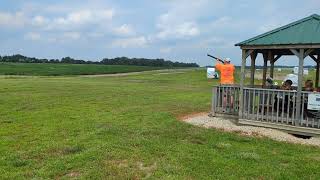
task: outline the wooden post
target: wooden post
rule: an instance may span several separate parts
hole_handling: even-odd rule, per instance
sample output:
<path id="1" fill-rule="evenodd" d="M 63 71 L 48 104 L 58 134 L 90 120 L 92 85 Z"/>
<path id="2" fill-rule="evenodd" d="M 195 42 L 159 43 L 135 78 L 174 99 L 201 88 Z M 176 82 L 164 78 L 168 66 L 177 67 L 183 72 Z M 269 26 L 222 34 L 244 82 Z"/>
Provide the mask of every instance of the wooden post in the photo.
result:
<path id="1" fill-rule="evenodd" d="M 266 83 L 266 78 L 267 70 L 267 66 L 268 58 L 266 53 L 263 53 L 264 64 L 263 69 L 263 76 L 262 83 L 262 87 L 265 87 Z"/>
<path id="2" fill-rule="evenodd" d="M 247 52 L 246 50 L 242 50 L 242 60 L 241 71 L 240 86 L 239 103 L 239 118 L 242 118 L 243 116 L 243 103 L 244 97 L 243 99 L 244 90 L 245 74 L 246 61 L 247 55 L 246 57 Z"/>
<path id="3" fill-rule="evenodd" d="M 254 78 L 255 74 L 255 63 L 257 55 L 257 53 L 255 52 L 251 54 L 251 71 L 250 84 L 253 88 L 254 86 L 254 82 L 255 78 L 254 80 L 255 76 Z"/>
<path id="4" fill-rule="evenodd" d="M 272 51 L 269 51 L 268 54 L 268 59 L 270 62 L 270 77 L 273 78 L 274 76 L 274 66 L 275 60 L 274 62 L 275 59 L 273 53 L 272 55 Z"/>
<path id="5" fill-rule="evenodd" d="M 302 95 L 303 77 L 303 73 L 304 69 L 303 68 L 305 55 L 304 57 L 304 49 L 300 49 L 298 53 L 299 53 L 299 65 L 298 82 L 297 94 L 296 103 L 296 126 L 299 125 L 299 121 L 301 120 L 301 108 L 304 108 L 300 106 L 303 104 L 302 99 Z"/>
<path id="6" fill-rule="evenodd" d="M 273 78 L 274 78 L 274 61 L 272 60 L 269 62 L 271 63 L 270 72 L 270 77 Z"/>
<path id="7" fill-rule="evenodd" d="M 320 54 L 317 55 L 317 59 L 314 55 L 310 54 L 309 55 L 316 63 L 316 73 L 315 84 L 315 88 L 319 88 L 319 75 L 320 61 Z M 305 55 L 306 57 L 306 52 Z"/>
<path id="8" fill-rule="evenodd" d="M 316 74 L 315 87 L 318 88 L 319 88 L 319 73 L 320 69 L 319 71 L 320 67 L 320 55 L 317 55 L 317 60 L 316 64 L 317 62 L 316 70 Z"/>

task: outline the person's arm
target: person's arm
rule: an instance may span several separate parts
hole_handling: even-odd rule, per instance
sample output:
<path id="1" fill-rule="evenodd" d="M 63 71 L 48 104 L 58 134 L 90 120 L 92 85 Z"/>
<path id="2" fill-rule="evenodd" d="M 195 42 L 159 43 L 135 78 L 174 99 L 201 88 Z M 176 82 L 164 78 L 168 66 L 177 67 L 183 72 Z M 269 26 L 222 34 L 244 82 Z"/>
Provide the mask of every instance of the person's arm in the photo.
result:
<path id="1" fill-rule="evenodd" d="M 221 64 L 218 60 L 215 66 L 218 71 L 222 70 L 221 69 L 222 63 Z"/>

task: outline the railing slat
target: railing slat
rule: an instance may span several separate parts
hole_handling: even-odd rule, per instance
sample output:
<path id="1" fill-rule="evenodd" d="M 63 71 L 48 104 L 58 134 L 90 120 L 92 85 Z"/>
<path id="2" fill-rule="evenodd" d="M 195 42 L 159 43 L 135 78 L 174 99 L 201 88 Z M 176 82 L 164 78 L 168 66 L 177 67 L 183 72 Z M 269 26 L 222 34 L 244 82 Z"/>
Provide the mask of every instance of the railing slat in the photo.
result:
<path id="1" fill-rule="evenodd" d="M 282 108 L 281 115 L 281 123 L 283 123 L 285 108 L 284 104 L 285 106 L 285 101 L 282 101 L 282 106 L 281 110 Z M 286 93 L 288 92 L 284 92 L 282 93 L 285 100 L 287 96 L 288 98 L 288 102 L 287 103 L 289 103 L 289 97 Z M 288 104 L 286 105 L 289 106 Z"/>
<path id="2" fill-rule="evenodd" d="M 249 97 L 248 96 L 247 110 L 247 118 L 250 118 L 250 111 L 251 107 L 250 109 L 251 103 L 251 92 L 249 91 L 247 92 Z"/>
<path id="3" fill-rule="evenodd" d="M 287 111 L 286 124 L 290 124 L 289 123 L 288 120 L 289 122 L 290 108 L 291 104 L 289 103 L 287 107 Z M 291 92 L 288 92 L 289 97 L 288 95 L 289 99 L 291 96 Z"/>
<path id="4" fill-rule="evenodd" d="M 294 94 L 293 103 L 292 116 L 291 121 L 292 125 L 295 125 L 295 121 L 296 123 L 295 118 L 296 111 L 295 113 L 296 109 L 296 93 Z"/>
<path id="5" fill-rule="evenodd" d="M 270 106 L 269 108 L 270 100 L 270 91 L 267 91 L 267 110 L 266 117 L 266 121 L 269 122 L 269 114 Z"/>
<path id="6" fill-rule="evenodd" d="M 258 100 L 257 111 L 256 118 L 258 122 L 260 120 L 259 116 L 260 112 L 260 106 L 261 98 L 260 100 L 261 94 L 261 93 L 258 89 L 257 94 Z"/>
<path id="7" fill-rule="evenodd" d="M 262 116 L 261 121 L 265 120 L 264 119 L 264 115 L 265 111 L 264 113 L 265 109 L 265 92 L 266 91 L 262 90 L 263 93 L 262 94 L 263 101 L 262 102 Z"/>
<path id="8" fill-rule="evenodd" d="M 256 98 L 255 97 L 256 93 L 255 95 L 255 90 L 253 91 L 252 104 L 252 114 L 253 116 L 252 117 L 254 118 L 255 113 L 255 109 L 256 101 L 255 103 Z"/>
<path id="9" fill-rule="evenodd" d="M 301 111 L 300 125 L 303 126 L 304 118 L 305 111 L 304 113 L 304 111 L 305 107 L 304 109 L 305 97 L 305 93 L 302 93 L 302 98 L 301 103 L 302 101 L 301 106 L 302 106 L 301 109 L 302 113 Z M 308 117 L 306 117 L 305 126 L 308 127 Z"/>
<path id="10" fill-rule="evenodd" d="M 280 92 L 277 92 L 277 99 L 278 97 L 277 104 L 277 110 L 276 114 L 277 114 L 276 120 L 278 123 L 279 118 L 279 114 L 280 108 L 279 110 L 280 106 Z M 284 101 L 284 97 L 282 97 L 282 104 Z"/>

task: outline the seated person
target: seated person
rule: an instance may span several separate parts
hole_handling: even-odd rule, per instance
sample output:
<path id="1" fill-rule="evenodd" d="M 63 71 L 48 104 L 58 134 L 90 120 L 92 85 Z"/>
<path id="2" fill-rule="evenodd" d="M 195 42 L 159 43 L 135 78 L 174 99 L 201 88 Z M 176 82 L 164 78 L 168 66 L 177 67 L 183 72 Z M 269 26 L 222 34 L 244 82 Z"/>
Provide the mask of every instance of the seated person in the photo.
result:
<path id="1" fill-rule="evenodd" d="M 304 96 L 306 97 L 302 100 L 304 109 L 304 117 L 307 117 L 305 116 L 312 118 L 316 117 L 315 116 L 315 114 L 317 111 L 312 110 L 308 110 L 307 108 L 308 104 L 307 106 L 308 102 L 308 96 Z M 316 90 L 313 87 L 313 81 L 311 80 L 307 80 L 305 83 L 305 88 L 304 86 L 303 91 L 313 92 Z"/>
<path id="2" fill-rule="evenodd" d="M 275 89 L 277 89 L 277 85 L 274 85 L 277 83 L 274 83 L 272 78 L 271 77 L 267 77 L 269 78 L 266 78 L 266 88 Z"/>
<path id="3" fill-rule="evenodd" d="M 293 97 L 289 97 L 289 95 L 285 95 L 284 98 L 281 94 L 283 93 L 280 93 L 280 96 L 275 95 L 274 108 L 277 109 L 278 107 L 278 101 L 279 103 L 279 113 L 280 113 L 284 110 L 286 114 L 287 113 L 292 112 L 291 111 L 292 104 L 291 99 Z M 282 90 L 292 90 L 292 81 L 290 80 L 286 80 L 282 85 L 280 88 Z M 290 106 L 289 112 L 288 112 L 288 108 L 289 104 Z M 284 106 L 281 105 L 284 103 Z M 282 108 L 283 106 L 284 108 L 283 110 Z"/>
<path id="4" fill-rule="evenodd" d="M 282 85 L 280 88 L 282 90 L 292 90 L 292 86 L 293 82 L 290 80 L 286 80 Z"/>
<path id="5" fill-rule="evenodd" d="M 305 82 L 305 86 L 303 90 L 304 91 L 308 91 L 313 92 L 314 90 L 313 85 L 313 81 L 312 80 L 308 80 Z"/>

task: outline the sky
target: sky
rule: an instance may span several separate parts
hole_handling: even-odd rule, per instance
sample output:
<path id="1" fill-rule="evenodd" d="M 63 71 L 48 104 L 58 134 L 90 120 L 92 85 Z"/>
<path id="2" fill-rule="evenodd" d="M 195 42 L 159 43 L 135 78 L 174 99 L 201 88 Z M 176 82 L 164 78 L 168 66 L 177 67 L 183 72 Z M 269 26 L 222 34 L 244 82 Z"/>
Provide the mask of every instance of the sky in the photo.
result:
<path id="1" fill-rule="evenodd" d="M 31 57 L 46 58 L 60 58 L 68 56 L 79 59 L 98 61 L 104 58 L 109 58 L 125 56 L 129 57 L 162 58 L 173 61 L 188 62 L 195 62 L 202 66 L 213 64 L 213 60 L 206 56 L 207 52 L 222 58 L 230 57 L 237 66 L 241 61 L 241 51 L 239 47 L 235 47 L 234 44 L 278 27 L 314 14 L 320 14 L 319 0 L 268 0 L 166 0 L 138 0 L 132 1 L 122 0 L 0 0 L 0 55 L 20 54 Z M 286 58 L 278 64 L 286 64 L 291 63 L 290 59 Z M 262 57 L 258 57 L 258 64 L 262 64 Z"/>

